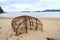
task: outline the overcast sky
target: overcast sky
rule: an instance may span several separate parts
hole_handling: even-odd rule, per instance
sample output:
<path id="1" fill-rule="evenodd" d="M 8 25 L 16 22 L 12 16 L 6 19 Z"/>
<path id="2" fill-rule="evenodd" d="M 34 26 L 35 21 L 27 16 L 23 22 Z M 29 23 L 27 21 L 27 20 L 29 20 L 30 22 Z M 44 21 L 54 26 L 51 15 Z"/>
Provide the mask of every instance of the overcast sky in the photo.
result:
<path id="1" fill-rule="evenodd" d="M 29 11 L 35 11 L 39 10 L 42 11 L 40 10 L 51 9 L 60 9 L 60 0 L 0 0 L 0 5 L 4 10 L 6 12 L 15 12 L 26 11 L 24 10 Z"/>

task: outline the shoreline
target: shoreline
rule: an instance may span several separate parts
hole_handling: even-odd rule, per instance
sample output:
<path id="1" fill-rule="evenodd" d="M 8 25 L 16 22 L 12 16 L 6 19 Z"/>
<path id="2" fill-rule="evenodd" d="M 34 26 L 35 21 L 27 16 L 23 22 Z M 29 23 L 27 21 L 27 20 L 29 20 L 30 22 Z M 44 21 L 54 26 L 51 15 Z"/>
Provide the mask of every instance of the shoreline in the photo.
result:
<path id="1" fill-rule="evenodd" d="M 36 17 L 36 18 L 40 19 L 38 18 L 44 19 L 42 18 L 47 19 L 45 18 L 50 19 L 60 19 L 60 18 L 52 17 Z M 12 19 L 16 17 L 14 17 L 0 17 L 0 19 Z M 17 15 L 17 17 L 18 17 L 18 16 Z"/>

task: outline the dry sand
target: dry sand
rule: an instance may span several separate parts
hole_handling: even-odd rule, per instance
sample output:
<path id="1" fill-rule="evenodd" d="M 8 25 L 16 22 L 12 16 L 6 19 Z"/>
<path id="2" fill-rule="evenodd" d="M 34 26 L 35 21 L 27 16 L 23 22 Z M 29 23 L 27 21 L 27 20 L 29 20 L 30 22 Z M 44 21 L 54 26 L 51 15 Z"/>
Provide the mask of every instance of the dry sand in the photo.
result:
<path id="1" fill-rule="evenodd" d="M 0 18 L 0 40 L 48 40 L 46 39 L 47 37 L 56 39 L 60 40 L 60 18 L 40 18 L 40 19 L 43 24 L 43 28 L 44 32 L 39 31 L 41 30 L 37 31 L 29 31 L 29 33 L 20 35 L 21 36 L 15 36 L 15 34 L 13 30 L 12 29 L 11 22 L 12 18 Z"/>

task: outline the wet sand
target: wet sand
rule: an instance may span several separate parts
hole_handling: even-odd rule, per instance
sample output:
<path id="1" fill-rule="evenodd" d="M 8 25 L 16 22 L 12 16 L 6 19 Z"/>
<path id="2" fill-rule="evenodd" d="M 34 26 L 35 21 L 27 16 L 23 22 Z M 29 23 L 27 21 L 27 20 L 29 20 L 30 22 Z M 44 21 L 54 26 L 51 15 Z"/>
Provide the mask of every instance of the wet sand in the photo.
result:
<path id="1" fill-rule="evenodd" d="M 15 36 L 15 34 L 12 28 L 11 23 L 12 18 L 0 18 L 0 40 L 48 40 L 46 39 L 47 37 L 60 40 L 60 18 L 39 18 L 41 21 L 43 25 L 43 28 L 44 32 L 41 32 L 41 30 L 35 31 L 28 31 L 30 32 L 26 34 L 26 33 L 19 36 Z"/>

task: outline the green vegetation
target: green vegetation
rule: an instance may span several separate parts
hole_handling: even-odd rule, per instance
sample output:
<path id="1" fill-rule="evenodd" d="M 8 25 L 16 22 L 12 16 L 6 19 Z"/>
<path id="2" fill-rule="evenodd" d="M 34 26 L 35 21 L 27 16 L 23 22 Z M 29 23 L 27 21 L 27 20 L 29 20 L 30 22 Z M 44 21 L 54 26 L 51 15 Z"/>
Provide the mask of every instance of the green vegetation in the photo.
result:
<path id="1" fill-rule="evenodd" d="M 3 13 L 4 12 L 1 6 L 0 8 L 0 13 Z"/>

